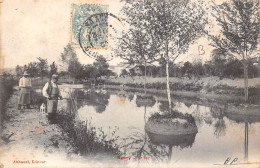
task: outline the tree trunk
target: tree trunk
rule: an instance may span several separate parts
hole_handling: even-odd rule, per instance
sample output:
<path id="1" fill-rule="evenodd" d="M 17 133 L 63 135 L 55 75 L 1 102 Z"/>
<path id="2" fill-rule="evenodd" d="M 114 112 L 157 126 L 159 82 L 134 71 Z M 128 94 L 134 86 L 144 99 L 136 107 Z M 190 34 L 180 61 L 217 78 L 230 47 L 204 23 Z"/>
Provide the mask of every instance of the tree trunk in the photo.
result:
<path id="1" fill-rule="evenodd" d="M 147 69 L 146 65 L 147 67 L 146 63 L 145 61 L 145 83 L 144 84 L 145 96 L 147 91 L 146 90 L 146 82 L 147 75 L 147 71 L 146 67 Z"/>
<path id="2" fill-rule="evenodd" d="M 169 78 L 169 62 L 167 59 L 166 64 L 166 79 L 167 91 L 167 95 L 169 103 L 169 112 L 171 112 L 171 97 L 170 93 Z"/>
<path id="3" fill-rule="evenodd" d="M 245 132 L 244 147 L 244 160 L 247 164 L 248 162 L 248 122 L 245 122 Z"/>
<path id="4" fill-rule="evenodd" d="M 248 101 L 248 75 L 247 62 L 244 60 L 243 66 L 244 70 L 244 93 L 245 103 L 249 102 Z"/>
<path id="5" fill-rule="evenodd" d="M 171 145 L 169 145 L 169 151 L 168 160 L 170 163 L 172 155 L 172 150 L 173 146 Z"/>

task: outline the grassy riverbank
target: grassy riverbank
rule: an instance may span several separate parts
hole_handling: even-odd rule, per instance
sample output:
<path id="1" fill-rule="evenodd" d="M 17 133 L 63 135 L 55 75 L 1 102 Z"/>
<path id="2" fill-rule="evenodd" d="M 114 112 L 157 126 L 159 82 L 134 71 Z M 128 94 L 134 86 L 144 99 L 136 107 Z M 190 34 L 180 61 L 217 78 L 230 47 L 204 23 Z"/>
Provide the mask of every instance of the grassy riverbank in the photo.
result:
<path id="1" fill-rule="evenodd" d="M 191 97 L 220 99 L 233 100 L 239 103 L 243 102 L 244 91 L 243 84 L 243 79 L 223 79 L 221 80 L 217 77 L 207 77 L 198 79 L 196 78 L 191 79 L 185 78 L 170 78 L 170 86 L 172 94 L 179 95 L 177 96 Z M 106 82 L 107 85 L 118 87 L 116 88 L 133 89 L 143 91 L 144 85 L 144 77 L 135 77 L 133 78 L 129 77 L 124 78 L 109 79 Z M 146 87 L 149 92 L 160 93 L 164 94 L 164 91 L 166 94 L 166 82 L 165 78 L 147 78 L 147 83 Z M 256 78 L 252 79 L 249 79 L 249 104 L 260 104 L 259 100 L 260 92 L 260 78 Z"/>
<path id="2" fill-rule="evenodd" d="M 63 131 L 63 132 L 67 134 L 70 139 L 72 145 L 75 153 L 85 156 L 91 157 L 102 154 L 103 155 L 108 156 L 112 158 L 117 156 L 120 155 L 118 147 L 115 143 L 116 140 L 117 142 L 118 137 L 114 136 L 114 135 L 117 130 L 112 131 L 112 137 L 111 135 L 109 136 L 105 134 L 102 130 L 102 128 L 97 128 L 92 125 L 90 120 L 85 122 L 79 121 L 80 120 L 75 120 L 75 115 L 69 114 L 65 114 L 64 111 L 59 111 L 57 118 L 57 123 Z M 99 131 L 96 130 L 98 129 Z M 107 138 L 110 137 L 109 139 Z"/>
<path id="3" fill-rule="evenodd" d="M 4 120 L 5 120 L 9 117 L 6 114 L 7 107 L 7 103 L 9 99 L 12 95 L 14 91 L 13 87 L 18 83 L 18 80 L 12 76 L 10 75 L 5 74 L 2 76 L 0 76 L 0 129 L 2 125 Z"/>
<path id="4" fill-rule="evenodd" d="M 119 154 L 118 147 L 114 142 L 119 138 L 113 135 L 118 130 L 111 130 L 111 135 L 106 135 L 102 130 L 102 128 L 96 128 L 89 123 L 82 122 L 75 119 L 75 114 L 70 114 L 66 112 L 61 108 L 62 104 L 66 103 L 67 100 L 59 101 L 59 110 L 56 124 L 52 124 L 47 120 L 46 113 L 40 113 L 37 102 L 41 102 L 43 100 L 41 95 L 37 93 L 33 93 L 35 103 L 32 109 L 17 110 L 17 106 L 19 95 L 18 87 L 12 88 L 14 92 L 6 102 L 6 115 L 8 116 L 8 120 L 3 124 L 3 128 L 1 128 L 0 139 L 0 164 L 15 166 L 14 160 L 29 160 L 36 159 L 44 162 L 41 166 L 53 167 L 57 164 L 65 164 L 68 166 L 74 166 L 75 160 L 81 162 L 83 166 L 102 162 L 109 157 L 111 159 L 107 163 L 112 165 L 118 163 L 116 158 Z M 27 151 L 25 153 L 16 151 Z"/>

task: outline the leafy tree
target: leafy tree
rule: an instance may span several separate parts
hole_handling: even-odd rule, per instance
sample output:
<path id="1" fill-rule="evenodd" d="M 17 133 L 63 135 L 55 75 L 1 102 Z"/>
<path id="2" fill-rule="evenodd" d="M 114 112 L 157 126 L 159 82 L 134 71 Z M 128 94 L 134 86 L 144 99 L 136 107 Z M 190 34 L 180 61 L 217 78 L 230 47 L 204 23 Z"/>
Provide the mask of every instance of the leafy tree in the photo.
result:
<path id="1" fill-rule="evenodd" d="M 89 74 L 89 78 L 90 78 L 95 81 L 97 77 L 98 73 L 98 72 L 97 68 L 93 66 L 89 66 L 87 70 L 88 74 Z"/>
<path id="2" fill-rule="evenodd" d="M 48 74 L 48 64 L 47 59 L 43 59 L 39 57 L 37 58 L 39 62 L 37 62 L 37 65 L 38 73 L 42 80 L 44 79 L 42 78 Z"/>
<path id="3" fill-rule="evenodd" d="M 68 71 L 71 77 L 72 76 L 74 78 L 73 83 L 75 82 L 75 79 L 79 79 L 78 73 L 79 75 L 82 69 L 82 67 L 78 60 L 79 59 L 72 59 L 69 64 Z"/>
<path id="4" fill-rule="evenodd" d="M 203 75 L 204 75 L 203 66 L 201 61 L 197 62 L 194 63 L 192 72 L 194 76 L 198 78 L 199 77 Z"/>
<path id="5" fill-rule="evenodd" d="M 30 63 L 26 66 L 25 70 L 27 70 L 29 74 L 33 77 L 38 77 L 39 75 L 38 63 L 36 62 L 32 62 Z"/>
<path id="6" fill-rule="evenodd" d="M 128 75 L 128 73 L 126 69 L 122 69 L 120 75 L 120 76 L 124 76 Z"/>
<path id="7" fill-rule="evenodd" d="M 211 53 L 212 61 L 214 68 L 214 74 L 218 76 L 223 77 L 224 75 L 224 71 L 225 65 L 227 62 L 227 60 L 224 54 L 221 50 L 217 49 L 213 49 Z"/>
<path id="8" fill-rule="evenodd" d="M 182 68 L 182 73 L 186 75 L 188 75 L 189 79 L 190 77 L 190 76 L 193 70 L 193 65 L 188 61 L 186 62 L 185 62 Z"/>
<path id="9" fill-rule="evenodd" d="M 58 73 L 57 72 L 57 64 L 56 66 L 55 62 L 51 62 L 53 63 L 50 65 L 50 73 L 49 73 L 51 78 L 52 74 Z"/>
<path id="10" fill-rule="evenodd" d="M 218 36 L 209 35 L 213 42 L 210 44 L 214 47 L 220 51 L 222 55 L 234 57 L 239 58 L 242 62 L 243 66 L 244 80 L 244 94 L 245 102 L 249 101 L 248 100 L 248 63 L 251 57 L 252 57 L 258 52 L 257 49 L 258 41 L 259 43 L 260 26 L 259 19 L 260 21 L 259 8 L 259 0 L 231 0 L 230 2 L 226 2 L 220 5 L 213 6 L 214 16 L 219 26 L 222 28 Z"/>
<path id="11" fill-rule="evenodd" d="M 235 77 L 241 77 L 243 74 L 243 66 L 242 62 L 237 59 L 230 59 L 230 61 L 229 59 L 225 65 L 224 69 L 224 73 L 227 78 L 228 77 L 234 78 Z"/>
<path id="12" fill-rule="evenodd" d="M 129 71 L 130 76 L 133 77 L 137 75 L 134 68 L 130 68 Z"/>
<path id="13" fill-rule="evenodd" d="M 61 67 L 68 72 L 70 78 L 72 77 L 74 78 L 73 82 L 74 84 L 77 75 L 82 69 L 82 67 L 73 48 L 68 44 L 64 49 L 64 51 L 65 52 L 61 53 L 61 59 L 62 63 Z"/>
<path id="14" fill-rule="evenodd" d="M 152 37 L 158 38 L 161 45 L 160 48 L 160 56 L 162 56 L 163 61 L 165 64 L 166 73 L 167 89 L 167 95 L 169 102 L 169 111 L 171 111 L 171 101 L 169 79 L 169 65 L 170 61 L 174 62 L 179 56 L 188 51 L 189 45 L 194 42 L 195 39 L 204 33 L 204 27 L 207 22 L 204 16 L 204 11 L 200 5 L 193 3 L 188 0 L 179 1 L 175 0 L 171 1 L 163 0 L 156 0 L 152 1 L 146 0 L 144 3 L 144 9 L 146 9 L 146 13 L 142 15 L 142 14 L 138 15 L 142 18 L 142 23 L 148 23 L 150 24 L 149 28 L 152 29 L 148 31 L 153 34 Z"/>
<path id="15" fill-rule="evenodd" d="M 145 80 L 144 87 L 146 92 L 146 85 L 147 65 L 152 63 L 158 59 L 158 54 L 160 50 L 159 47 L 160 45 L 159 40 L 154 33 L 151 32 L 151 24 L 145 20 L 147 14 L 146 1 L 141 1 L 135 2 L 131 1 L 127 1 L 122 11 L 126 16 L 126 21 L 131 27 L 125 32 L 123 34 L 121 38 L 119 38 L 119 43 L 117 53 L 121 58 L 127 60 L 130 65 L 137 65 L 140 67 L 144 66 L 144 72 Z"/>
<path id="16" fill-rule="evenodd" d="M 18 76 L 22 76 L 24 71 L 23 67 L 22 67 L 18 65 L 17 65 L 15 69 L 17 77 Z"/>
<path id="17" fill-rule="evenodd" d="M 100 55 L 100 56 L 97 57 L 95 63 L 94 61 L 93 66 L 97 69 L 96 78 L 95 76 L 96 80 L 98 77 L 105 76 L 109 73 L 109 65 L 104 57 Z"/>
<path id="18" fill-rule="evenodd" d="M 111 70 L 108 70 L 107 75 L 106 74 L 107 78 L 111 76 L 116 76 L 116 73 Z"/>

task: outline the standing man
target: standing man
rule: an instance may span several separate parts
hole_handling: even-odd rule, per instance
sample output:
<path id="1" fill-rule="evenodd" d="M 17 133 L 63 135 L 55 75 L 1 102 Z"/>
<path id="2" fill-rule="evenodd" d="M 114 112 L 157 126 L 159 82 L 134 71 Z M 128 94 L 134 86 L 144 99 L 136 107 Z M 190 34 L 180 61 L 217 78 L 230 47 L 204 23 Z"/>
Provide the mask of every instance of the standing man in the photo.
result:
<path id="1" fill-rule="evenodd" d="M 24 71 L 23 77 L 19 80 L 19 84 L 20 96 L 18 104 L 18 110 L 22 109 L 21 108 L 21 106 L 26 106 L 29 110 L 31 101 L 31 96 L 30 94 L 32 85 L 31 82 L 31 78 L 30 80 L 29 75 L 27 71 Z"/>
<path id="2" fill-rule="evenodd" d="M 57 110 L 58 98 L 62 99 L 62 97 L 61 95 L 57 84 L 58 80 L 58 76 L 57 74 L 53 74 L 51 78 L 51 81 L 47 82 L 43 88 L 43 92 L 42 90 L 43 96 L 47 98 L 47 110 L 48 116 L 47 116 L 50 121 L 54 120 Z"/>

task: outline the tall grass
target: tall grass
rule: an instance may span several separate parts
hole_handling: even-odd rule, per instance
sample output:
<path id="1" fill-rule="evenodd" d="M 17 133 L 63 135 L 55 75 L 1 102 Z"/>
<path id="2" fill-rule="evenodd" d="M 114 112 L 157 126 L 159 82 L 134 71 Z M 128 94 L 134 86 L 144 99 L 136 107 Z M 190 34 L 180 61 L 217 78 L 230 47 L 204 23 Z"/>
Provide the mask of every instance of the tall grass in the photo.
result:
<path id="1" fill-rule="evenodd" d="M 74 149 L 74 152 L 83 155 L 94 155 L 99 153 L 112 155 L 117 156 L 119 153 L 119 146 L 115 143 L 118 139 L 118 136 L 115 136 L 115 132 L 116 132 L 118 128 L 115 128 L 112 132 L 111 130 L 111 135 L 106 135 L 102 129 L 103 128 L 98 128 L 99 131 L 97 131 L 97 128 L 92 125 L 91 121 L 85 121 L 87 122 L 79 121 L 75 120 L 75 115 L 71 114 L 64 114 L 64 112 L 60 110 L 56 118 L 56 123 L 59 125 L 72 141 L 72 145 Z"/>
<path id="2" fill-rule="evenodd" d="M 16 85 L 18 85 L 18 79 L 17 79 L 13 76 L 9 74 L 5 73 L 1 76 L 0 77 L 0 126 L 3 122 L 3 121 L 7 119 L 6 110 L 7 107 L 6 106 L 7 102 L 13 93 L 14 91 L 13 87 Z"/>
<path id="3" fill-rule="evenodd" d="M 56 122 L 68 136 L 72 141 L 72 145 L 74 148 L 74 152 L 78 153 L 82 155 L 87 155 L 104 154 L 114 156 L 118 156 L 119 152 L 119 146 L 115 143 L 118 139 L 119 137 L 115 135 L 115 134 L 119 127 L 115 127 L 114 130 L 110 130 L 109 136 L 104 132 L 102 128 L 96 128 L 96 127 L 92 125 L 91 120 L 83 121 L 82 121 L 75 117 L 75 115 L 76 117 L 78 112 L 77 105 L 77 95 L 79 94 L 69 93 L 72 106 L 70 113 L 66 113 L 63 109 L 59 110 L 56 118 Z"/>

